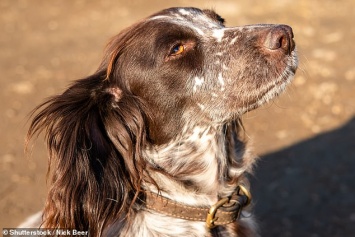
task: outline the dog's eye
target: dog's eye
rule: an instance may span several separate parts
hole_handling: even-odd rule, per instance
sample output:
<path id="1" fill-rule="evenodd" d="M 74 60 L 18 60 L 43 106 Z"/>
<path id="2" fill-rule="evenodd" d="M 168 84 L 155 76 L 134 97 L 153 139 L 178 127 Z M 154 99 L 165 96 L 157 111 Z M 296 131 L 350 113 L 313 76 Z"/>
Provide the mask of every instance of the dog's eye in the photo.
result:
<path id="1" fill-rule="evenodd" d="M 175 46 L 174 46 L 171 51 L 170 54 L 171 56 L 175 56 L 180 54 L 184 52 L 185 50 L 185 49 L 184 45 L 180 44 Z"/>

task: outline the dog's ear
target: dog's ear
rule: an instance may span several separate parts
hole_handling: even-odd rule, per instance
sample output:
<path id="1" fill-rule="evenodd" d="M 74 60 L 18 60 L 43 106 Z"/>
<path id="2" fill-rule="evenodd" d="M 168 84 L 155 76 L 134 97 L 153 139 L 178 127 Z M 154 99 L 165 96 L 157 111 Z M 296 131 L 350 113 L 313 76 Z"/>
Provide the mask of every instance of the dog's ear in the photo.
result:
<path id="1" fill-rule="evenodd" d="M 146 115 L 143 103 L 137 98 L 115 85 L 107 79 L 106 72 L 102 71 L 84 79 L 74 82 L 63 94 L 53 97 L 35 109 L 35 114 L 28 133 L 28 140 L 44 131 L 50 157 L 50 188 L 44 213 L 44 221 L 43 226 L 49 228 L 74 228 L 82 230 L 90 230 L 90 235 L 94 236 L 120 216 L 127 215 L 130 206 L 140 190 L 143 171 L 145 164 L 142 158 L 141 149 L 146 142 Z"/>

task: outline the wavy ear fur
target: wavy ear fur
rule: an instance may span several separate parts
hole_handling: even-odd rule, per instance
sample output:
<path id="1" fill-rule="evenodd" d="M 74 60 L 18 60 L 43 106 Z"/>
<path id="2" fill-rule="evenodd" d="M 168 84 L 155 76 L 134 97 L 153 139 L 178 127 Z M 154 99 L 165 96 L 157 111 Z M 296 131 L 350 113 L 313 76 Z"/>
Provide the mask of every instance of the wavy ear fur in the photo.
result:
<path id="1" fill-rule="evenodd" d="M 74 228 L 82 230 L 90 230 L 90 236 L 100 235 L 104 227 L 117 220 L 118 216 L 127 216 L 131 205 L 139 192 L 145 163 L 141 153 L 142 144 L 146 144 L 146 118 L 144 106 L 139 99 L 112 84 L 106 77 L 106 72 L 102 71 L 84 79 L 74 82 L 63 94 L 53 97 L 35 109 L 33 113 L 39 111 L 34 117 L 28 133 L 27 141 L 44 130 L 49 151 L 50 161 L 48 174 L 51 174 L 50 188 L 44 212 L 44 221 L 43 226 L 49 228 Z"/>

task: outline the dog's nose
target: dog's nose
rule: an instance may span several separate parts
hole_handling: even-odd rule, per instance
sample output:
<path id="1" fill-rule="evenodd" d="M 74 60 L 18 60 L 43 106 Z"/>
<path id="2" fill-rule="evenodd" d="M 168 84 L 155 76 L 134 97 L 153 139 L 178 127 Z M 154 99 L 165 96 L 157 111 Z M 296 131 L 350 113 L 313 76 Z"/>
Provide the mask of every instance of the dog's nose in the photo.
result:
<path id="1" fill-rule="evenodd" d="M 270 31 L 267 34 L 264 40 L 264 47 L 271 50 L 283 50 L 288 54 L 289 54 L 294 50 L 295 46 L 295 44 L 293 40 L 293 32 L 291 27 L 286 25 L 278 25 L 273 27 L 272 27 Z"/>

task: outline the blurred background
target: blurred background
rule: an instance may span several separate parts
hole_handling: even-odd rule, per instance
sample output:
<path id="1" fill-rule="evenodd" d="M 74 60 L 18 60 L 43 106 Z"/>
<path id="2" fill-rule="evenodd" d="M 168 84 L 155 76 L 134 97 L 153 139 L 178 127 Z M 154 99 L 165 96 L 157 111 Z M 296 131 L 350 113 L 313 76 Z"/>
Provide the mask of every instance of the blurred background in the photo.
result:
<path id="1" fill-rule="evenodd" d="M 0 130 L 0 227 L 15 227 L 27 216 L 43 208 L 47 188 L 45 178 L 47 162 L 46 149 L 40 136 L 31 156 L 23 155 L 24 139 L 28 126 L 28 116 L 31 110 L 49 96 L 62 92 L 72 80 L 84 77 L 95 71 L 103 54 L 103 49 L 109 38 L 138 20 L 164 8 L 175 6 L 191 6 L 214 9 L 227 20 L 227 26 L 233 26 L 260 23 L 282 23 L 292 26 L 299 54 L 300 66 L 293 83 L 283 95 L 268 105 L 245 115 L 243 121 L 256 153 L 261 157 L 252 180 L 256 216 L 259 220 L 262 236 L 355 236 L 355 43 L 355 2 L 351 0 L 304 0 L 294 1 L 290 0 L 260 1 L 253 0 L 195 1 L 149 1 L 137 0 L 125 1 L 111 0 L 95 1 L 75 0 L 71 1 L 53 0 L 0 0 Z"/>

